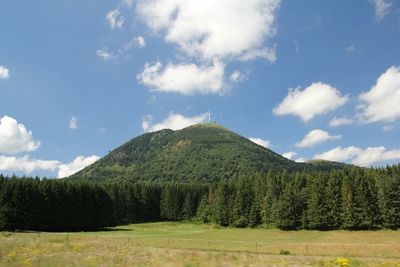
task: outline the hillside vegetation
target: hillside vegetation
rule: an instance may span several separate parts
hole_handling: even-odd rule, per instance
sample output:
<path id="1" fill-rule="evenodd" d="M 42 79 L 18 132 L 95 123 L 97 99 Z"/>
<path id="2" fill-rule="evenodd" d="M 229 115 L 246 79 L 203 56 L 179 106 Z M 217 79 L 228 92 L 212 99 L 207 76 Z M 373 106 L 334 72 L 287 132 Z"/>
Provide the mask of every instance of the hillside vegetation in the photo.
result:
<path id="1" fill-rule="evenodd" d="M 289 171 L 316 170 L 327 170 L 343 168 L 345 164 L 322 161 L 315 161 L 311 164 L 299 163 L 287 159 L 267 148 L 257 145 L 248 139 L 233 132 L 217 124 L 200 124 L 176 131 L 167 129 L 141 135 L 115 149 L 97 162 L 74 175 L 70 178 L 77 179 L 100 181 L 112 180 L 147 181 L 212 182 L 228 179 L 233 179 L 242 176 L 251 176 L 257 173 Z"/>

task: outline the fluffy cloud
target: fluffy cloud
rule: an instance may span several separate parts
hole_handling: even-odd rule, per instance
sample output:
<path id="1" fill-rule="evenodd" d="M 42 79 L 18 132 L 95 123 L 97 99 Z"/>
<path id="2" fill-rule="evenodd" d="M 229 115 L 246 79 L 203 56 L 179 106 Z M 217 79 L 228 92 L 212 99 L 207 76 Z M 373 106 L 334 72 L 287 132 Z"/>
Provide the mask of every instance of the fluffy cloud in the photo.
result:
<path id="1" fill-rule="evenodd" d="M 103 47 L 105 48 L 98 49 L 96 52 L 97 56 L 101 58 L 102 60 L 107 61 L 113 60 L 117 60 L 119 56 L 117 54 L 113 54 L 111 51 L 110 53 L 107 47 Z"/>
<path id="2" fill-rule="evenodd" d="M 349 125 L 354 123 L 353 119 L 350 119 L 345 117 L 341 117 L 337 118 L 336 115 L 331 121 L 330 119 L 329 126 L 334 127 L 338 127 L 344 125 Z"/>
<path id="3" fill-rule="evenodd" d="M 400 67 L 393 66 L 391 67 L 379 77 L 375 85 L 367 92 L 361 94 L 359 98 L 362 103 L 360 112 L 356 115 L 361 121 L 369 123 L 380 121 L 391 122 L 400 118 Z"/>
<path id="4" fill-rule="evenodd" d="M 297 155 L 297 153 L 295 152 L 286 152 L 282 154 L 282 156 L 288 159 L 292 159 L 293 157 Z"/>
<path id="5" fill-rule="evenodd" d="M 146 46 L 146 44 L 145 39 L 141 36 L 137 36 L 139 37 L 135 37 L 134 40 L 135 40 L 137 45 L 142 48 Z"/>
<path id="6" fill-rule="evenodd" d="M 303 157 L 301 157 L 297 159 L 296 158 L 295 162 L 302 163 L 308 162 L 307 161 L 307 159 Z"/>
<path id="7" fill-rule="evenodd" d="M 77 118 L 78 117 L 74 116 L 70 119 L 68 126 L 70 129 L 76 129 L 77 127 Z"/>
<path id="8" fill-rule="evenodd" d="M 33 139 L 32 132 L 26 129 L 26 128 L 23 124 L 19 124 L 14 118 L 7 116 L 3 116 L 5 117 L 0 118 L 0 152 L 8 153 L 27 152 L 33 151 L 39 147 L 40 142 Z"/>
<path id="9" fill-rule="evenodd" d="M 170 113 L 168 117 L 163 121 L 159 123 L 152 124 L 153 117 L 148 115 L 144 117 L 142 123 L 142 127 L 145 132 L 152 132 L 157 131 L 163 129 L 167 129 L 178 130 L 195 124 L 207 122 L 209 118 L 209 113 L 204 113 L 197 116 L 191 117 L 186 117 L 180 114 L 174 113 Z"/>
<path id="10" fill-rule="evenodd" d="M 339 146 L 337 147 L 321 154 L 316 154 L 313 159 L 321 159 L 335 161 L 346 161 L 350 159 L 355 157 L 361 153 L 362 153 L 362 149 L 352 146 L 344 148 L 343 148 Z"/>
<path id="11" fill-rule="evenodd" d="M 60 163 L 60 162 L 53 160 L 47 161 L 49 160 L 41 160 L 33 159 L 29 158 L 29 156 L 20 157 L 4 156 L 0 156 L 0 171 L 7 170 L 16 171 L 20 171 L 28 173 L 30 173 L 36 170 L 51 170 L 53 171 L 57 169 Z"/>
<path id="12" fill-rule="evenodd" d="M 345 104 L 348 100 L 348 96 L 342 96 L 339 90 L 327 84 L 318 82 L 312 84 L 302 91 L 298 88 L 289 90 L 289 94 L 284 99 L 273 111 L 274 114 L 279 115 L 292 115 L 299 116 L 302 120 L 306 122 L 318 115 L 325 114 Z"/>
<path id="13" fill-rule="evenodd" d="M 340 135 L 336 135 L 332 136 L 328 132 L 318 129 L 317 129 L 310 131 L 303 139 L 303 140 L 295 144 L 296 147 L 303 148 L 311 147 L 328 140 L 336 140 L 341 138 L 341 136 Z"/>
<path id="14" fill-rule="evenodd" d="M 315 155 L 313 159 L 322 159 L 336 161 L 347 161 L 351 160 L 351 163 L 356 165 L 363 166 L 370 166 L 375 164 L 375 163 L 388 161 L 391 160 L 400 160 L 400 149 L 396 150 L 386 150 L 386 148 L 382 146 L 378 147 L 369 147 L 364 150 L 360 148 L 352 146 L 344 148 L 341 148 L 340 146 L 324 153 Z"/>
<path id="15" fill-rule="evenodd" d="M 245 80 L 246 78 L 246 76 L 239 71 L 238 70 L 234 70 L 236 71 L 233 71 L 229 78 L 230 81 L 234 83 L 238 83 Z"/>
<path id="16" fill-rule="evenodd" d="M 9 79 L 10 75 L 9 73 L 9 69 L 7 67 L 3 66 L 0 65 L 0 79 L 7 80 L 5 79 Z"/>
<path id="17" fill-rule="evenodd" d="M 73 161 L 67 164 L 61 164 L 57 167 L 59 168 L 58 173 L 58 178 L 62 178 L 67 177 L 75 173 L 92 164 L 97 161 L 100 157 L 94 155 L 92 156 L 86 157 L 80 156 L 76 157 Z"/>
<path id="18" fill-rule="evenodd" d="M 250 0 L 246 1 L 238 0 L 222 0 L 218 1 L 208 0 L 199 1 L 195 0 L 185 0 L 187 1 L 173 0 L 168 1 L 162 0 L 155 0 L 151 1 L 139 0 L 137 6 L 137 11 L 142 20 L 155 32 L 162 32 L 165 36 L 166 42 L 172 43 L 177 45 L 187 54 L 193 56 L 199 56 L 205 59 L 209 59 L 228 57 L 239 57 L 259 51 L 264 51 L 258 54 L 265 55 L 265 51 L 263 49 L 263 42 L 269 37 L 274 36 L 276 31 L 274 27 L 275 14 L 280 4 L 280 0 Z"/>
<path id="19" fill-rule="evenodd" d="M 272 47 L 274 48 L 263 48 L 249 51 L 243 54 L 239 59 L 242 61 L 249 61 L 257 59 L 264 59 L 270 62 L 271 63 L 275 63 L 276 59 L 277 59 L 276 54 L 276 46 Z"/>
<path id="20" fill-rule="evenodd" d="M 266 148 L 267 148 L 271 147 L 271 143 L 270 140 L 266 140 L 259 138 L 250 138 L 248 139 L 255 143 Z"/>
<path id="21" fill-rule="evenodd" d="M 112 10 L 106 14 L 106 20 L 109 25 L 111 29 L 122 29 L 125 20 L 124 16 L 120 15 L 120 14 L 119 10 Z"/>
<path id="22" fill-rule="evenodd" d="M 391 6 L 391 4 L 387 2 L 385 1 L 387 0 L 370 0 L 370 2 L 373 6 L 375 10 L 375 16 L 380 20 L 387 14 Z"/>
<path id="23" fill-rule="evenodd" d="M 168 64 L 163 68 L 162 64 L 159 61 L 152 65 L 146 64 L 142 73 L 137 76 L 138 81 L 142 84 L 151 88 L 155 91 L 166 92 L 176 92 L 187 95 L 191 95 L 196 93 L 205 94 L 222 94 L 225 88 L 224 83 L 224 66 L 221 62 L 215 61 L 213 65 L 199 66 L 195 64 L 180 64 L 176 65 L 172 64 Z"/>

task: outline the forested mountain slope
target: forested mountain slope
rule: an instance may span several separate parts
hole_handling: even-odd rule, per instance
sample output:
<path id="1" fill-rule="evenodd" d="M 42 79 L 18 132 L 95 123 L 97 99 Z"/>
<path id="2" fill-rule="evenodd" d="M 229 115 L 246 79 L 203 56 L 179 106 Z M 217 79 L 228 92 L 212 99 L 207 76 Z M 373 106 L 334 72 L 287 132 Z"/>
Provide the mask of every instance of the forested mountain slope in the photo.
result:
<path id="1" fill-rule="evenodd" d="M 199 124 L 175 131 L 167 129 L 141 135 L 117 148 L 95 163 L 72 176 L 71 179 L 78 179 L 100 181 L 120 179 L 134 181 L 145 181 L 213 182 L 221 180 L 253 175 L 256 173 L 288 171 L 315 170 L 327 170 L 341 168 L 344 164 L 321 161 L 314 162 L 310 164 L 295 162 L 285 158 L 269 149 L 258 145 L 248 139 L 233 132 L 217 124 Z"/>

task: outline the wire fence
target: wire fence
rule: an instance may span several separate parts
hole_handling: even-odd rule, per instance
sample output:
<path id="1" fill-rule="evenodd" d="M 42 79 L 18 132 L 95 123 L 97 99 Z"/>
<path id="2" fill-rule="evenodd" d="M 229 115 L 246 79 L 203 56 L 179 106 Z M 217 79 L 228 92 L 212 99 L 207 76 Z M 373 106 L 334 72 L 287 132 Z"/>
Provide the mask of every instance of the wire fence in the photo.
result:
<path id="1" fill-rule="evenodd" d="M 297 243 L 291 242 L 281 242 L 277 243 L 269 242 L 252 241 L 230 240 L 204 239 L 171 238 L 159 237 L 139 237 L 131 235 L 127 236 L 119 235 L 87 235 L 80 233 L 35 233 L 36 238 L 43 238 L 55 242 L 69 242 L 89 240 L 108 241 L 113 242 L 124 243 L 137 246 L 178 249 L 185 249 L 209 251 L 237 252 L 258 253 L 276 255 L 296 255 L 319 256 L 336 256 L 359 257 L 400 258 L 400 244 L 381 244 L 373 243 L 367 244 L 345 243 L 307 243 L 301 242 Z"/>

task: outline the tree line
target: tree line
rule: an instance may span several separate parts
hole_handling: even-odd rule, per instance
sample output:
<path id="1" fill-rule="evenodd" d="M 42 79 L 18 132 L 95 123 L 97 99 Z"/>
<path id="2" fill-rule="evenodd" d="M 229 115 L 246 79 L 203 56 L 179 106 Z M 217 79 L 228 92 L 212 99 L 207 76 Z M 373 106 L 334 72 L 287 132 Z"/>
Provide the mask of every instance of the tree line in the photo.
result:
<path id="1" fill-rule="evenodd" d="M 376 169 L 348 168 L 327 172 L 289 172 L 256 174 L 251 177 L 242 177 L 235 179 L 225 180 L 212 184 L 184 183 L 158 183 L 142 182 L 138 183 L 124 182 L 99 183 L 50 179 L 6 177 L 0 175 L 0 230 L 32 230 L 65 231 L 95 230 L 122 224 L 166 220 L 194 220 L 207 223 L 215 223 L 223 226 L 244 227 L 276 227 L 283 230 L 312 229 L 321 230 L 347 229 L 351 230 L 396 229 L 400 228 L 400 164 L 389 167 Z"/>

